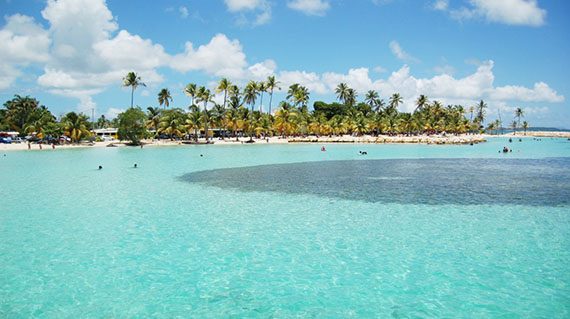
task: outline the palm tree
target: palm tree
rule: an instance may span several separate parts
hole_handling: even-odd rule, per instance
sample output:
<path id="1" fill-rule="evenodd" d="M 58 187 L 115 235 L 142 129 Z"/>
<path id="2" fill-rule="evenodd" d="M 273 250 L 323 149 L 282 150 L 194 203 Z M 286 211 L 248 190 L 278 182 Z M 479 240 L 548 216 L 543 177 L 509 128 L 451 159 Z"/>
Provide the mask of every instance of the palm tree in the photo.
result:
<path id="1" fill-rule="evenodd" d="M 140 76 L 139 76 L 134 72 L 129 72 L 123 79 L 123 86 L 126 87 L 131 87 L 131 109 L 133 106 L 134 92 L 138 86 L 145 86 L 146 88 L 146 84 L 142 82 L 142 80 Z"/>
<path id="2" fill-rule="evenodd" d="M 485 109 L 487 108 L 487 104 L 482 100 L 480 100 L 480 101 L 476 106 L 476 115 L 475 120 L 481 125 L 482 125 L 485 117 Z"/>
<path id="3" fill-rule="evenodd" d="M 251 106 L 251 110 L 253 113 L 253 109 L 257 98 L 258 92 L 257 82 L 251 81 L 245 86 L 243 97 L 244 97 L 244 101 Z"/>
<path id="4" fill-rule="evenodd" d="M 158 99 L 159 105 L 163 105 L 166 107 L 164 108 L 169 107 L 171 101 L 173 100 L 169 91 L 167 88 L 163 88 L 158 94 Z"/>
<path id="5" fill-rule="evenodd" d="M 224 134 L 221 135 L 222 139 L 224 138 L 225 130 L 225 126 L 224 119 L 226 111 L 227 111 L 225 107 L 216 103 L 213 108 L 211 113 L 211 117 L 212 121 L 214 124 L 218 129 L 222 129 Z"/>
<path id="6" fill-rule="evenodd" d="M 260 99 L 260 109 L 259 107 L 260 113 L 263 113 L 263 95 L 266 91 L 267 93 L 267 87 L 265 83 L 263 82 L 259 82 L 257 85 L 257 89 L 260 94 L 261 94 Z"/>
<path id="7" fill-rule="evenodd" d="M 184 114 L 178 109 L 174 109 L 172 110 L 164 111 L 159 126 L 158 133 L 162 133 L 170 136 L 171 139 L 174 139 L 174 137 L 180 137 L 183 135 L 184 123 Z"/>
<path id="8" fill-rule="evenodd" d="M 224 92 L 224 99 L 223 106 L 225 109 L 226 105 L 226 101 L 228 93 L 228 91 L 232 84 L 231 83 L 227 78 L 222 78 L 219 83 L 216 89 L 216 92 L 219 93 Z"/>
<path id="9" fill-rule="evenodd" d="M 346 104 L 347 100 L 349 87 L 348 86 L 346 83 L 342 83 L 338 84 L 335 90 L 338 100 L 344 104 Z"/>
<path id="10" fill-rule="evenodd" d="M 346 92 L 346 97 L 345 104 L 351 107 L 355 105 L 356 104 L 357 94 L 355 90 L 351 88 L 348 88 Z"/>
<path id="11" fill-rule="evenodd" d="M 523 121 L 522 126 L 522 127 L 524 131 L 524 135 L 526 135 L 526 133 L 529 127 L 529 123 L 527 121 Z"/>
<path id="12" fill-rule="evenodd" d="M 61 122 L 63 123 L 64 130 L 64 134 L 70 138 L 72 142 L 77 143 L 83 138 L 90 135 L 88 128 L 88 117 L 83 114 L 78 114 L 74 112 L 68 112 L 64 117 Z"/>
<path id="13" fill-rule="evenodd" d="M 391 97 L 389 102 L 390 106 L 391 107 L 395 109 L 399 106 L 399 104 L 403 103 L 403 100 L 400 94 L 398 93 L 394 93 Z"/>
<path id="14" fill-rule="evenodd" d="M 511 122 L 511 128 L 513 129 L 515 136 L 516 134 L 516 130 L 518 125 L 516 124 L 518 124 L 516 120 L 513 120 L 512 124 Z"/>
<path id="15" fill-rule="evenodd" d="M 287 94 L 286 99 L 292 102 L 293 102 L 294 98 L 294 97 L 296 93 L 299 89 L 301 84 L 295 83 L 289 86 Z"/>
<path id="16" fill-rule="evenodd" d="M 272 102 L 272 101 L 274 90 L 275 89 L 279 90 L 280 89 L 278 86 L 279 82 L 276 80 L 275 76 L 272 75 L 267 78 L 266 85 L 267 90 L 269 90 L 270 96 L 269 109 L 268 114 L 271 114 Z"/>
<path id="17" fill-rule="evenodd" d="M 192 83 L 190 83 L 184 88 L 184 92 L 187 96 L 191 97 L 191 105 L 194 105 L 194 100 L 196 96 L 197 91 L 197 87 L 196 84 Z"/>
<path id="18" fill-rule="evenodd" d="M 161 110 L 160 108 L 148 107 L 147 109 L 148 111 L 147 116 L 146 127 L 149 129 L 153 129 L 155 132 L 155 136 L 158 135 L 158 131 L 160 123 L 161 117 Z"/>
<path id="19" fill-rule="evenodd" d="M 414 112 L 419 111 L 421 111 L 429 102 L 427 96 L 422 94 L 423 95 L 420 95 L 416 101 L 416 108 Z"/>
<path id="20" fill-rule="evenodd" d="M 378 105 L 379 99 L 379 93 L 373 90 L 370 90 L 366 93 L 365 98 L 365 102 L 372 108 L 373 108 Z"/>
<path id="21" fill-rule="evenodd" d="M 525 116 L 524 115 L 524 110 L 522 108 L 518 107 L 515 110 L 515 117 L 517 118 L 517 122 L 518 126 L 521 126 L 521 117 Z"/>
<path id="22" fill-rule="evenodd" d="M 202 86 L 198 89 L 197 96 L 197 98 L 198 102 L 203 102 L 204 104 L 204 116 L 207 117 L 208 115 L 207 110 L 207 106 L 208 102 L 211 102 L 213 97 L 210 90 L 205 88 L 206 87 Z M 206 117 L 205 126 L 204 124 L 205 130 L 206 142 L 208 142 L 208 132 L 209 134 L 208 127 L 208 120 Z"/>
<path id="23" fill-rule="evenodd" d="M 298 86 L 297 89 L 294 94 L 293 99 L 296 106 L 301 105 L 304 107 L 306 107 L 310 97 L 310 93 L 306 87 L 302 86 Z"/>
<path id="24" fill-rule="evenodd" d="M 186 121 L 186 128 L 189 133 L 192 129 L 194 132 L 194 139 L 196 143 L 198 140 L 198 131 L 203 125 L 203 118 L 201 113 L 199 109 L 195 109 L 193 112 L 189 113 L 187 118 Z"/>

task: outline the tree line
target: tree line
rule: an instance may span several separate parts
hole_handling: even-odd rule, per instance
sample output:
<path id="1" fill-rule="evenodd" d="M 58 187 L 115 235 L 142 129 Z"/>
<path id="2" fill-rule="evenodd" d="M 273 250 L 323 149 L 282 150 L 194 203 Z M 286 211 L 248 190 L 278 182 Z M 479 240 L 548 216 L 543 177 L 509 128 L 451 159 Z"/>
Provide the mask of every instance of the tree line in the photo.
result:
<path id="1" fill-rule="evenodd" d="M 183 90 L 190 100 L 188 108 L 170 108 L 173 99 L 168 88 L 161 89 L 157 95 L 158 106 L 144 110 L 134 105 L 134 91 L 141 86 L 146 86 L 135 72 L 130 72 L 123 78 L 123 86 L 131 89 L 131 107 L 111 121 L 103 115 L 96 121 L 81 113 L 69 112 L 58 119 L 34 98 L 16 95 L 13 99 L 4 103 L 4 108 L 0 110 L 0 130 L 15 130 L 23 136 L 33 134 L 42 140 L 65 135 L 75 142 L 91 137 L 91 128 L 117 127 L 119 138 L 137 143 L 144 138 L 192 139 L 197 142 L 199 137 L 215 128 L 223 138 L 283 136 L 324 135 L 404 134 L 408 135 L 448 133 L 452 134 L 477 133 L 487 130 L 496 131 L 503 127 L 500 118 L 485 125 L 487 104 L 483 100 L 467 108 L 461 105 L 443 105 L 439 100 L 430 101 L 427 96 L 421 95 L 416 99 L 414 112 L 401 112 L 397 109 L 404 101 L 399 93 L 394 93 L 385 102 L 375 90 L 368 91 L 360 102 L 356 90 L 341 82 L 334 90 L 338 101 L 328 103 L 320 101 L 313 102 L 313 109 L 309 110 L 310 91 L 303 85 L 296 83 L 287 88 L 285 100 L 279 102 L 276 111 L 272 112 L 274 91 L 281 90 L 275 76 L 269 76 L 266 81 L 250 81 L 242 88 L 225 78 L 219 81 L 214 92 L 205 87 L 190 83 Z M 520 122 L 525 113 L 522 108 L 517 108 L 509 128 L 528 128 L 528 122 Z M 268 111 L 263 110 L 263 98 L 269 98 Z M 224 98 L 220 104 L 214 102 L 215 93 Z"/>

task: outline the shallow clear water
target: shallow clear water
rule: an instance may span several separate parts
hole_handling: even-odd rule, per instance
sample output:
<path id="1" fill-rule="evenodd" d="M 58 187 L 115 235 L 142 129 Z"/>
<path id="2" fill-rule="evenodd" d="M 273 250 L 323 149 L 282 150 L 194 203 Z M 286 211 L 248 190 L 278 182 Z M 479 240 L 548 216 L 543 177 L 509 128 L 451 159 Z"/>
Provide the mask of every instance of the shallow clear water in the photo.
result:
<path id="1" fill-rule="evenodd" d="M 568 198 L 570 142 L 563 139 L 527 140 L 510 144 L 501 138 L 473 146 L 384 145 L 327 145 L 327 152 L 320 152 L 320 145 L 258 145 L 69 150 L 50 152 L 9 152 L 0 161 L 0 317 L 18 318 L 23 317 L 292 317 L 531 317 L 562 318 L 570 316 L 570 212 Z M 505 145 L 513 147 L 513 154 L 497 153 Z M 367 150 L 368 156 L 358 156 L 358 150 Z"/>

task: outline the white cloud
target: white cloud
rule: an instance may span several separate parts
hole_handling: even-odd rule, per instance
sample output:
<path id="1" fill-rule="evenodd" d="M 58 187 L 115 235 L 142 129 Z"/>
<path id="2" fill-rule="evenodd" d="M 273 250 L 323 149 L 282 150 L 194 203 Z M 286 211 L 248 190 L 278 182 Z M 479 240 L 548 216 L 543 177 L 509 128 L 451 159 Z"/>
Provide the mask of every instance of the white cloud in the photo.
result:
<path id="1" fill-rule="evenodd" d="M 411 55 L 405 51 L 404 50 L 397 41 L 391 41 L 389 44 L 390 49 L 393 54 L 399 59 L 405 62 L 419 62 L 419 60 Z"/>
<path id="2" fill-rule="evenodd" d="M 233 78 L 239 78 L 243 77 L 244 68 L 247 67 L 246 57 L 242 50 L 242 47 L 239 41 L 228 39 L 224 34 L 218 34 L 207 44 L 194 49 L 192 42 L 187 42 L 185 48 L 185 52 L 174 56 L 171 60 L 170 66 L 178 71 L 185 72 L 195 70 L 199 70 L 211 75 L 228 77 Z"/>
<path id="3" fill-rule="evenodd" d="M 446 74 L 453 75 L 455 72 L 455 68 L 452 66 L 448 64 L 441 64 L 443 65 L 438 65 L 434 67 L 434 71 L 439 74 Z"/>
<path id="4" fill-rule="evenodd" d="M 277 67 L 275 61 L 271 60 L 265 60 L 265 61 L 253 65 L 248 68 L 249 74 L 247 78 L 258 81 L 261 81 L 267 79 L 267 77 L 274 74 Z"/>
<path id="5" fill-rule="evenodd" d="M 380 66 L 377 66 L 373 68 L 373 71 L 377 73 L 384 73 L 388 71 L 384 68 L 385 67 Z"/>
<path id="6" fill-rule="evenodd" d="M 447 10 L 449 5 L 449 1 L 447 0 L 436 0 L 433 4 L 433 9 L 443 11 Z"/>
<path id="7" fill-rule="evenodd" d="M 282 83 L 283 87 L 287 87 L 295 83 L 298 83 L 307 87 L 311 91 L 318 94 L 324 94 L 329 93 L 325 85 L 322 81 L 320 76 L 316 73 L 312 72 L 300 71 L 283 71 L 279 73 L 278 80 Z"/>
<path id="8" fill-rule="evenodd" d="M 292 0 L 287 3 L 288 7 L 294 10 L 296 10 L 308 15 L 324 16 L 330 8 L 330 3 L 326 0 Z"/>
<path id="9" fill-rule="evenodd" d="M 110 120 L 115 118 L 121 113 L 125 111 L 126 111 L 126 109 L 120 108 L 110 107 L 105 114 L 104 114 L 106 118 Z"/>
<path id="10" fill-rule="evenodd" d="M 16 14 L 14 15 L 5 17 L 6 25 L 0 31 L 0 89 L 5 89 L 11 86 L 13 83 L 22 73 L 19 69 L 33 63 L 39 63 L 46 62 L 49 58 L 49 48 L 51 41 L 47 32 L 40 25 L 35 23 L 34 19 L 28 16 Z"/>
<path id="11" fill-rule="evenodd" d="M 236 21 L 239 25 L 247 25 L 249 24 L 254 26 L 261 25 L 268 23 L 271 19 L 271 7 L 270 3 L 266 0 L 224 0 L 229 12 L 240 13 Z M 254 18 L 246 16 L 246 12 L 254 12 Z"/>
<path id="12" fill-rule="evenodd" d="M 564 97 L 560 95 L 546 84 L 543 82 L 539 82 L 534 84 L 533 88 L 526 88 L 526 87 L 510 85 L 496 88 L 490 95 L 491 99 L 502 100 L 532 102 L 548 102 L 555 103 L 564 101 Z"/>
<path id="13" fill-rule="evenodd" d="M 501 23 L 509 25 L 541 26 L 545 23 L 547 11 L 539 7 L 536 0 L 469 0 L 469 6 L 452 9 L 448 9 L 448 1 L 444 0 L 437 0 L 434 5 L 434 9 L 448 11 L 453 18 L 461 20 L 476 18 L 481 18 L 491 22 Z"/>
<path id="14" fill-rule="evenodd" d="M 404 101 L 401 109 L 405 111 L 413 111 L 415 101 L 419 95 L 425 94 L 432 100 L 438 100 L 445 104 L 456 104 L 471 105 L 482 99 L 494 104 L 501 103 L 506 100 L 520 102 L 564 102 L 564 97 L 560 95 L 543 82 L 535 84 L 534 88 L 528 88 L 517 86 L 494 87 L 493 61 L 486 61 L 480 63 L 475 72 L 462 78 L 456 78 L 448 74 L 443 74 L 428 78 L 417 78 L 411 75 L 410 67 L 406 65 L 394 72 L 386 79 L 380 79 L 374 80 L 369 77 L 369 68 L 361 68 L 351 69 L 345 74 L 328 72 L 321 75 L 302 71 L 283 71 L 279 73 L 279 79 L 286 86 L 297 83 L 307 86 L 310 90 L 318 94 L 331 94 L 339 83 L 344 82 L 357 91 L 361 97 L 367 90 L 377 90 L 385 100 L 394 93 L 400 93 Z"/>
<path id="15" fill-rule="evenodd" d="M 187 7 L 183 6 L 181 6 L 180 8 L 179 6 L 179 11 L 181 18 L 185 19 L 186 18 L 189 16 L 189 12 Z"/>
<path id="16" fill-rule="evenodd" d="M 153 69 L 161 66 L 168 57 L 161 45 L 153 44 L 151 40 L 143 39 L 137 35 L 131 35 L 128 31 L 122 30 L 114 38 L 103 40 L 92 45 L 93 50 L 96 56 L 104 60 L 106 65 L 113 69 L 122 69 L 144 70 Z"/>
<path id="17" fill-rule="evenodd" d="M 237 12 L 247 10 L 254 10 L 259 8 L 263 6 L 265 2 L 265 0 L 225 0 L 226 5 L 229 11 L 233 12 Z"/>

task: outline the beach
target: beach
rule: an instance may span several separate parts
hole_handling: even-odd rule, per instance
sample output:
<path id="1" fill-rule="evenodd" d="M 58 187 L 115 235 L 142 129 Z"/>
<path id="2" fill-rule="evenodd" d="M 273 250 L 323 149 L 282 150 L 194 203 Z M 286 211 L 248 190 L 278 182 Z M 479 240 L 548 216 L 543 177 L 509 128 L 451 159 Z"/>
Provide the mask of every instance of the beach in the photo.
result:
<path id="1" fill-rule="evenodd" d="M 346 135 L 340 136 L 316 136 L 312 135 L 303 137 L 280 137 L 276 136 L 265 138 L 253 138 L 254 144 L 277 144 L 300 143 L 352 143 L 375 144 L 388 144 L 392 143 L 399 144 L 465 144 L 485 142 L 488 135 L 473 135 L 469 134 L 457 135 L 439 135 L 420 135 L 414 136 L 398 135 L 394 136 L 386 135 L 373 136 L 369 135 L 357 136 Z M 62 149 L 92 148 L 107 147 L 123 147 L 128 145 L 123 141 L 107 141 L 101 142 L 55 145 L 55 148 L 47 144 L 39 144 L 30 144 L 30 150 L 52 151 Z M 178 140 L 173 141 L 169 140 L 154 140 L 148 139 L 142 141 L 144 147 L 176 146 L 187 145 L 194 145 L 191 140 L 186 140 L 182 141 Z M 211 145 L 236 145 L 249 144 L 250 137 L 241 137 L 236 140 L 236 138 L 224 138 L 226 139 L 215 138 L 210 140 Z M 28 143 L 13 143 L 11 144 L 0 144 L 0 151 L 17 151 L 28 150 Z M 198 144 L 202 145 L 206 143 L 204 138 L 198 140 Z"/>

